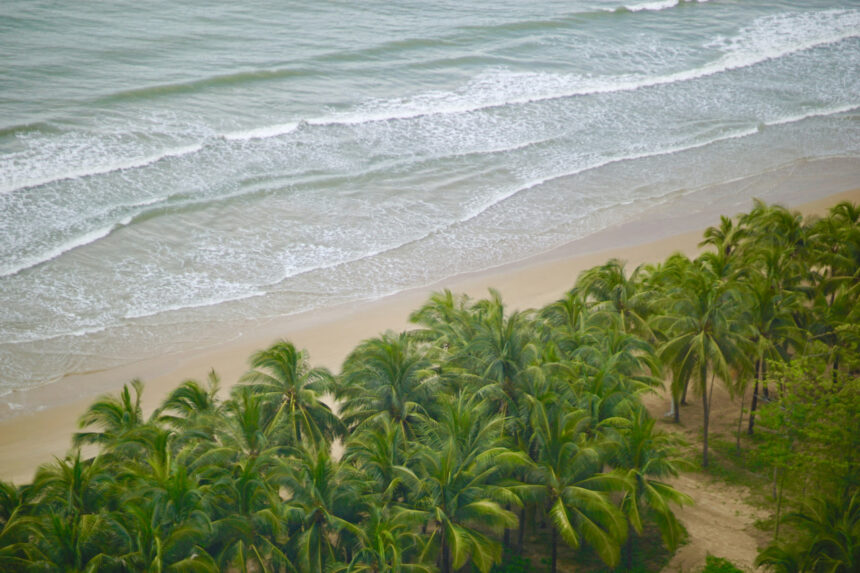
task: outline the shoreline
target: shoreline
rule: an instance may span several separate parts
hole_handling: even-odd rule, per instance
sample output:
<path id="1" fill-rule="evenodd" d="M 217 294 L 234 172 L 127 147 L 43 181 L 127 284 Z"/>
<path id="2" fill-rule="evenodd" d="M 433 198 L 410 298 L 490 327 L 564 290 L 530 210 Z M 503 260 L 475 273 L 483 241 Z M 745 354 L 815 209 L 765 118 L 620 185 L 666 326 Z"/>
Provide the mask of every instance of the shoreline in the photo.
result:
<path id="1" fill-rule="evenodd" d="M 92 390 L 109 387 L 112 394 L 135 377 L 146 383 L 142 402 L 146 415 L 180 382 L 189 378 L 203 380 L 212 368 L 221 376 L 223 392 L 229 389 L 247 369 L 247 357 L 282 337 L 307 350 L 312 364 L 339 372 L 343 359 L 360 341 L 388 330 L 403 330 L 410 327 L 408 316 L 434 292 L 445 288 L 477 298 L 484 297 L 490 287 L 498 289 L 509 310 L 541 307 L 561 297 L 574 283 L 579 272 L 615 257 L 626 261 L 628 273 L 643 262 L 660 262 L 675 251 L 694 256 L 704 228 L 719 224 L 719 215 L 733 216 L 752 207 L 752 195 L 801 211 L 805 215 L 825 213 L 828 207 L 845 200 L 860 202 L 860 190 L 853 181 L 845 191 L 824 196 L 800 190 L 778 192 L 774 187 L 735 198 L 732 204 L 713 204 L 691 211 L 683 211 L 683 198 L 671 206 L 650 209 L 632 221 L 606 229 L 550 251 L 490 269 L 452 276 L 427 286 L 410 289 L 374 300 L 353 302 L 270 321 L 248 333 L 240 333 L 231 340 L 203 350 L 135 362 L 119 367 L 91 373 L 70 375 L 56 383 L 27 391 L 37 404 L 39 395 L 78 390 L 79 396 L 62 404 L 16 415 L 0 421 L 0 479 L 22 484 L 30 480 L 39 464 L 50 462 L 53 456 L 63 457 L 70 446 L 71 434 L 77 430 L 77 419 L 103 390 Z"/>

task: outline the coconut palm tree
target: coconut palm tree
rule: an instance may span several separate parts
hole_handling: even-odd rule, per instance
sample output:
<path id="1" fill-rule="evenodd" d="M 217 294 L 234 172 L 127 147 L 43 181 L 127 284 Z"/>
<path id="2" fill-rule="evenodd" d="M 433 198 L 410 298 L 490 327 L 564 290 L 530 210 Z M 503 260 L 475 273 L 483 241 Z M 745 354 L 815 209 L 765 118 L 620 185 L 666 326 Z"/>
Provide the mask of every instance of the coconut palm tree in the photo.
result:
<path id="1" fill-rule="evenodd" d="M 557 547 L 559 537 L 569 545 L 577 549 L 584 543 L 589 544 L 610 567 L 614 567 L 619 561 L 619 548 L 625 537 L 625 524 L 623 514 L 612 504 L 607 491 L 624 491 L 630 487 L 627 479 L 617 474 L 601 473 L 606 457 L 604 446 L 599 442 L 587 438 L 586 430 L 591 422 L 585 410 L 571 408 L 560 402 L 549 403 L 529 397 L 536 457 L 528 473 L 527 484 L 512 487 L 524 498 L 540 501 L 547 510 L 552 526 L 550 545 L 551 573 L 557 570 Z"/>
<path id="2" fill-rule="evenodd" d="M 628 427 L 621 432 L 612 456 L 611 466 L 623 471 L 631 487 L 625 492 L 621 507 L 631 528 L 639 535 L 643 529 L 643 516 L 654 520 L 660 530 L 664 544 L 673 553 L 680 544 L 684 535 L 684 528 L 676 519 L 670 504 L 679 505 L 692 504 L 692 498 L 667 484 L 661 478 L 677 476 L 681 460 L 671 455 L 676 440 L 667 433 L 655 429 L 655 420 L 648 415 L 643 407 L 633 413 Z M 635 535 L 628 531 L 625 555 L 627 568 L 632 568 L 632 558 Z"/>
<path id="3" fill-rule="evenodd" d="M 341 561 L 351 562 L 351 542 L 363 534 L 356 524 L 365 507 L 360 478 L 351 467 L 332 458 L 328 447 L 316 448 L 302 448 L 295 451 L 293 456 L 283 462 L 278 480 L 280 485 L 290 492 L 288 503 L 289 510 L 300 523 L 300 530 L 296 532 L 297 564 L 302 571 L 323 571 Z"/>
<path id="4" fill-rule="evenodd" d="M 759 398 L 759 389 L 763 383 L 766 373 L 766 365 L 769 360 L 787 360 L 789 356 L 789 344 L 799 345 L 800 333 L 795 321 L 795 315 L 800 309 L 802 300 L 795 292 L 777 289 L 775 283 L 765 275 L 752 272 L 742 283 L 747 302 L 742 320 L 746 322 L 750 328 L 749 337 L 754 349 L 755 362 L 754 367 L 755 382 L 749 418 L 748 433 L 752 434 L 754 430 L 755 416 Z"/>
<path id="5" fill-rule="evenodd" d="M 354 466 L 366 477 L 371 493 L 379 496 L 380 500 L 385 503 L 397 500 L 404 501 L 414 496 L 419 480 L 410 467 L 415 465 L 412 456 L 416 444 L 407 440 L 402 426 L 389 419 L 381 419 L 377 423 L 365 426 L 361 431 L 353 433 L 345 445 L 343 456 L 343 462 Z"/>
<path id="6" fill-rule="evenodd" d="M 418 532 L 417 527 L 422 518 L 421 512 L 405 509 L 394 505 L 371 503 L 367 505 L 367 514 L 357 530 L 358 543 L 351 560 L 347 563 L 342 563 L 331 570 L 335 572 L 354 573 L 364 572 L 379 573 L 401 573 L 414 572 L 429 573 L 436 571 L 435 567 L 421 560 L 424 545 L 422 536 Z"/>
<path id="7" fill-rule="evenodd" d="M 100 427 L 100 431 L 80 432 L 73 435 L 73 444 L 77 447 L 87 444 L 93 444 L 98 445 L 107 450 L 118 448 L 117 455 L 125 455 L 131 453 L 126 451 L 130 448 L 134 449 L 135 444 L 126 440 L 130 433 L 136 430 L 146 423 L 140 402 L 144 384 L 138 379 L 134 379 L 130 384 L 135 393 L 133 398 L 128 385 L 124 385 L 118 397 L 107 395 L 102 397 L 93 403 L 79 420 L 79 427 L 84 428 L 92 426 Z"/>
<path id="8" fill-rule="evenodd" d="M 789 544 L 773 543 L 757 556 L 756 564 L 764 565 L 778 571 L 788 571 L 793 569 L 801 571 L 826 571 L 836 573 L 846 573 L 856 571 L 860 568 L 860 491 L 847 489 L 835 496 L 821 495 L 808 498 L 801 509 L 786 515 L 782 522 L 795 524 L 802 533 L 796 542 Z"/>
<path id="9" fill-rule="evenodd" d="M 364 423 L 375 423 L 383 418 L 390 420 L 401 427 L 405 437 L 410 438 L 414 435 L 414 425 L 425 415 L 438 387 L 439 378 L 425 348 L 410 334 L 388 332 L 379 337 L 364 341 L 349 355 L 344 363 L 342 376 L 335 395 L 341 402 L 341 414 L 346 427 L 355 428 Z"/>
<path id="10" fill-rule="evenodd" d="M 502 430 L 513 436 L 514 441 L 519 441 L 518 435 L 523 429 L 524 418 L 518 415 L 522 410 L 522 397 L 529 384 L 528 379 L 540 369 L 537 362 L 539 356 L 533 320 L 530 312 L 516 312 L 506 315 L 505 306 L 499 293 L 490 289 L 491 298 L 479 301 L 475 306 L 478 318 L 475 335 L 464 350 L 465 358 L 462 365 L 473 375 L 471 390 L 491 402 L 497 413 L 506 420 Z"/>
<path id="11" fill-rule="evenodd" d="M 703 466 L 708 467 L 708 436 L 711 400 L 715 378 L 719 377 L 725 384 L 731 381 L 731 367 L 733 363 L 744 365 L 748 360 L 745 354 L 741 351 L 744 339 L 738 331 L 734 314 L 739 308 L 738 294 L 731 283 L 724 283 L 706 267 L 696 264 L 683 277 L 682 289 L 669 314 L 663 316 L 669 338 L 660 349 L 660 356 L 663 361 L 674 365 L 681 379 L 688 380 L 694 377 L 696 390 L 702 399 L 704 417 L 703 428 Z"/>
<path id="12" fill-rule="evenodd" d="M 191 379 L 183 381 L 177 388 L 173 390 L 154 413 L 153 417 L 159 425 L 167 425 L 177 430 L 180 438 L 189 441 L 201 439 L 210 442 L 214 440 L 215 428 L 219 421 L 219 417 L 223 415 L 223 406 L 217 396 L 220 388 L 220 378 L 213 369 L 208 375 L 206 388 L 196 380 Z"/>
<path id="13" fill-rule="evenodd" d="M 107 505 L 116 488 L 115 472 L 105 465 L 104 457 L 98 456 L 90 460 L 82 460 L 80 450 L 76 450 L 74 454 L 39 467 L 35 475 L 31 491 L 40 498 L 40 503 L 50 505 L 60 514 L 69 515 L 95 514 Z"/>
<path id="14" fill-rule="evenodd" d="M 29 488 L 20 488 L 11 483 L 0 480 L 0 570 L 13 572 L 29 570 L 30 561 L 34 556 L 33 548 L 29 542 L 33 536 L 34 529 L 38 527 L 37 519 L 29 515 L 33 508 L 30 501 Z"/>
<path id="15" fill-rule="evenodd" d="M 498 532 L 516 527 L 517 517 L 499 504 L 519 504 L 519 500 L 509 490 L 494 483 L 505 465 L 511 463 L 523 463 L 522 457 L 498 445 L 498 438 L 505 421 L 497 416 L 490 416 L 485 402 L 461 392 L 442 406 L 438 421 L 428 420 L 421 438 L 422 448 L 415 454 L 419 464 L 416 472 L 422 481 L 420 506 L 433 529 L 429 544 L 439 543 L 438 563 L 442 573 L 449 573 L 462 567 L 469 560 L 481 571 L 486 573 L 493 564 L 501 560 L 502 546 L 485 532 Z"/>
<path id="16" fill-rule="evenodd" d="M 424 328 L 415 332 L 415 336 L 423 340 L 433 341 L 438 347 L 443 348 L 453 354 L 461 350 L 471 339 L 474 334 L 475 320 L 470 298 L 465 295 L 454 295 L 450 290 L 446 289 L 441 292 L 433 293 L 427 303 L 412 313 L 409 318 L 410 322 L 424 326 Z"/>
<path id="17" fill-rule="evenodd" d="M 266 349 L 255 353 L 250 360 L 252 369 L 242 377 L 242 382 L 248 385 L 263 398 L 268 407 L 276 411 L 277 424 L 283 424 L 289 428 L 289 437 L 294 444 L 301 444 L 304 437 L 316 444 L 331 440 L 343 433 L 342 424 L 328 405 L 321 400 L 322 395 L 332 390 L 333 376 L 324 368 L 311 368 L 305 352 L 297 350 L 291 342 L 281 341 Z"/>
<path id="18" fill-rule="evenodd" d="M 99 571 L 116 562 L 114 556 L 124 553 L 124 546 L 116 524 L 107 514 L 62 514 L 50 511 L 39 527 L 33 528 L 33 537 L 29 544 L 31 562 L 28 570 L 42 570 L 71 572 L 78 573 Z"/>
<path id="19" fill-rule="evenodd" d="M 165 514 L 167 506 L 157 501 L 148 500 L 144 497 L 129 501 L 112 525 L 115 531 L 120 532 L 125 539 L 128 549 L 125 553 L 113 556 L 113 560 L 127 570 L 176 572 L 185 571 L 215 572 L 220 570 L 217 563 L 201 545 L 209 537 L 208 519 L 204 522 L 192 520 L 188 520 L 181 524 L 174 524 Z"/>
<path id="20" fill-rule="evenodd" d="M 617 325 L 625 332 L 635 332 L 648 339 L 653 336 L 648 321 L 653 292 L 639 287 L 639 275 L 643 267 L 637 267 L 629 278 L 624 269 L 625 263 L 617 259 L 611 259 L 603 265 L 585 271 L 577 278 L 577 286 L 598 316 L 606 314 L 619 316 L 621 320 Z"/>

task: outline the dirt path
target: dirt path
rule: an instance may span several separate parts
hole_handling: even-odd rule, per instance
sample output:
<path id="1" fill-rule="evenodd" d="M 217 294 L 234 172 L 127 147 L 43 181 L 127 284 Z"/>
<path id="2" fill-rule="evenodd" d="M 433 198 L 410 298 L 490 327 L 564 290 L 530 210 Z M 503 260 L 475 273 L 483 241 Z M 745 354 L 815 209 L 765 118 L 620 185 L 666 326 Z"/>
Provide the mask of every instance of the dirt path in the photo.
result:
<path id="1" fill-rule="evenodd" d="M 768 541 L 768 535 L 754 527 L 754 521 L 767 517 L 767 512 L 747 503 L 749 492 L 747 488 L 726 484 L 703 473 L 690 471 L 673 480 L 672 485 L 693 498 L 696 504 L 675 511 L 689 533 L 688 543 L 679 549 L 663 571 L 688 573 L 700 571 L 704 567 L 707 554 L 725 558 L 744 571 L 755 571 L 754 562 L 759 547 Z M 716 387 L 712 404 L 711 435 L 722 435 L 725 440 L 735 435 L 740 403 L 732 400 L 726 391 Z M 702 407 L 700 399 L 691 396 L 689 405 L 681 408 L 681 426 L 668 423 L 659 424 L 666 430 L 680 432 L 690 444 L 695 444 L 697 452 L 701 452 Z M 662 395 L 647 397 L 643 400 L 653 416 L 660 420 L 668 420 L 664 416 L 669 407 L 669 399 Z"/>

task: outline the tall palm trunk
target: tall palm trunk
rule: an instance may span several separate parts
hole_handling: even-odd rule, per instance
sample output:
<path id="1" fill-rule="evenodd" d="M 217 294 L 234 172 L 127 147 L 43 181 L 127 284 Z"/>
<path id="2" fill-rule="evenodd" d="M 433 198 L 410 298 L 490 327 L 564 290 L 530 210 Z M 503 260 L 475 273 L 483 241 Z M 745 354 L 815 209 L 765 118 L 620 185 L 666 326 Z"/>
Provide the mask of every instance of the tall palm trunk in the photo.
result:
<path id="1" fill-rule="evenodd" d="M 742 430 L 742 424 L 743 412 L 745 400 L 745 388 L 742 393 L 741 400 L 739 416 L 736 435 L 736 451 L 740 454 L 741 447 L 740 442 L 740 438 Z"/>
<path id="2" fill-rule="evenodd" d="M 628 532 L 627 540 L 625 546 L 625 556 L 626 566 L 628 570 L 632 570 L 633 566 L 634 533 L 635 533 L 631 528 Z"/>
<path id="3" fill-rule="evenodd" d="M 703 389 L 702 393 L 703 403 L 703 468 L 708 468 L 708 452 L 709 444 L 708 440 L 709 434 L 709 419 L 715 374 L 712 375 L 710 390 L 708 388 L 706 376 L 706 371 L 703 370 L 701 374 L 703 383 Z"/>
<path id="4" fill-rule="evenodd" d="M 763 361 L 760 359 L 756 361 L 756 379 L 753 392 L 748 427 L 748 435 L 754 435 L 755 416 L 758 400 L 759 384 L 763 377 Z"/>
<path id="5" fill-rule="evenodd" d="M 557 547 L 558 533 L 555 525 L 552 526 L 551 547 L 551 573 L 557 573 Z"/>
<path id="6" fill-rule="evenodd" d="M 439 524 L 441 535 L 441 565 L 440 567 L 441 573 L 451 573 L 451 564 L 450 551 L 442 524 Z"/>
<path id="7" fill-rule="evenodd" d="M 526 509 L 524 503 L 523 506 L 520 510 L 519 520 L 518 537 L 518 551 L 521 555 L 523 551 L 524 541 L 526 514 Z"/>

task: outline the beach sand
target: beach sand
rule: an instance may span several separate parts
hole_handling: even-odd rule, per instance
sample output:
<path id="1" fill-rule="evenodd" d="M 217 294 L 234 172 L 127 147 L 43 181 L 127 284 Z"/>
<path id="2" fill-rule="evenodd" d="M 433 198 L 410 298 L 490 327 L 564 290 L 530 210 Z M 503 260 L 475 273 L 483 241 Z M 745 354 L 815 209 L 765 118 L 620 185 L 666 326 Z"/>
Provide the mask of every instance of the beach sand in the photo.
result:
<path id="1" fill-rule="evenodd" d="M 626 261 L 629 273 L 642 262 L 660 262 L 675 251 L 695 255 L 704 227 L 718 224 L 720 212 L 699 209 L 694 217 L 680 211 L 668 218 L 645 212 L 635 221 L 606 230 L 539 256 L 486 271 L 454 277 L 429 286 L 404 292 L 375 301 L 350 304 L 296 316 L 257 329 L 223 345 L 185 355 L 139 362 L 111 370 L 69 376 L 57 383 L 31 391 L 29 401 L 39 403 L 39 394 L 73 392 L 77 397 L 70 397 L 64 404 L 22 414 L 0 421 L 0 479 L 23 483 L 29 481 L 38 465 L 51 461 L 53 456 L 62 457 L 70 447 L 70 437 L 77 428 L 77 420 L 101 389 L 110 387 L 114 393 L 134 377 L 145 381 L 144 407 L 148 414 L 180 381 L 190 378 L 203 380 L 213 367 L 221 377 L 224 389 L 235 383 L 246 369 L 249 355 L 279 339 L 287 339 L 309 352 L 312 364 L 325 366 L 337 373 L 344 358 L 360 341 L 388 330 L 400 331 L 409 328 L 408 317 L 433 292 L 446 288 L 475 297 L 485 297 L 490 286 L 500 291 L 509 310 L 540 307 L 560 298 L 574 283 L 579 272 L 615 257 Z M 789 199 L 783 203 L 806 214 L 820 214 L 843 199 L 860 203 L 860 188 L 804 203 Z M 721 214 L 734 215 L 753 206 L 751 200 L 734 211 Z"/>

